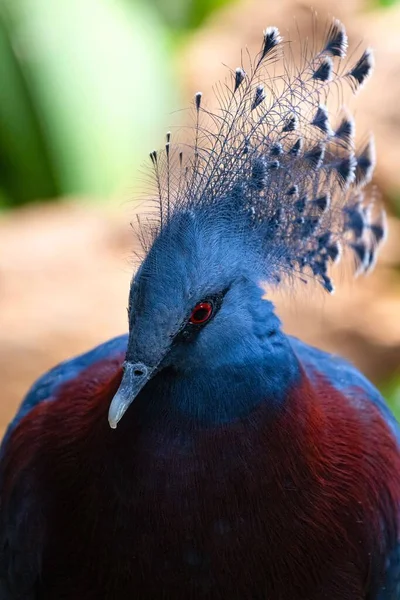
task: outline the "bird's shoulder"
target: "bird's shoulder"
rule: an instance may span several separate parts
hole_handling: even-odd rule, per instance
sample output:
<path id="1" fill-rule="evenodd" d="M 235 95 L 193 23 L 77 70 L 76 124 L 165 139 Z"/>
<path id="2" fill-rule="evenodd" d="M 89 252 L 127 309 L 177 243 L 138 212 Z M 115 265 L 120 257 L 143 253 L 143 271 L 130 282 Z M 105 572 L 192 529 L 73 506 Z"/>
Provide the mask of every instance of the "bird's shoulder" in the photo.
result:
<path id="1" fill-rule="evenodd" d="M 31 387 L 22 401 L 16 413 L 7 430 L 3 443 L 7 440 L 11 433 L 22 419 L 27 415 L 38 405 L 44 401 L 56 401 L 59 397 L 58 391 L 67 383 L 71 383 L 78 378 L 84 371 L 90 367 L 93 373 L 97 365 L 102 365 L 106 362 L 114 359 L 125 354 L 127 345 L 128 335 L 124 334 L 109 340 L 81 354 L 60 363 L 38 378 Z"/>
<path id="2" fill-rule="evenodd" d="M 24 399 L 4 438 L 0 458 L 0 598 L 6 600 L 21 598 L 32 600 L 37 597 L 35 591 L 41 569 L 41 559 L 45 541 L 46 522 L 43 508 L 49 501 L 46 488 L 42 486 L 44 476 L 38 474 L 38 470 L 50 470 L 55 477 L 54 463 L 48 463 L 57 452 L 58 444 L 64 447 L 64 463 L 66 440 L 73 447 L 77 446 L 90 428 L 89 416 L 103 419 L 106 408 L 121 371 L 120 367 L 125 355 L 127 336 L 120 336 L 104 343 L 87 352 L 60 364 L 41 377 L 32 387 Z"/>
<path id="3" fill-rule="evenodd" d="M 343 394 L 356 410 L 361 411 L 371 403 L 376 406 L 400 445 L 400 429 L 399 424 L 390 410 L 385 400 L 377 389 L 352 363 L 337 355 L 326 352 L 305 343 L 295 337 L 289 336 L 290 342 L 292 347 L 307 375 L 311 381 L 322 376 L 337 390 Z"/>
<path id="4" fill-rule="evenodd" d="M 371 404 L 376 407 L 400 446 L 400 427 L 381 394 L 369 380 L 351 363 L 339 356 L 328 353 L 306 344 L 300 340 L 290 336 L 291 344 L 302 366 L 311 382 L 319 380 L 322 376 L 340 393 L 362 417 L 359 422 L 370 429 L 374 426 L 373 422 L 370 418 L 371 414 L 370 408 Z M 388 552 L 384 568 L 385 572 L 383 583 L 371 598 L 378 600 L 394 600 L 400 597 L 400 543 L 398 543 Z"/>

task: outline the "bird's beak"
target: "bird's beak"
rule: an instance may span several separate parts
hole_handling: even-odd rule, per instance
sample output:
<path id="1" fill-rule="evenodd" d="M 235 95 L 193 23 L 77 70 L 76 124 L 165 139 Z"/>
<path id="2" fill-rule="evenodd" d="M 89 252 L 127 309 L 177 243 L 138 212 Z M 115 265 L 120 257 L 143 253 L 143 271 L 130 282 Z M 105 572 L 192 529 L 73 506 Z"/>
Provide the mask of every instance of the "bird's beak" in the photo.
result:
<path id="1" fill-rule="evenodd" d="M 108 419 L 110 427 L 115 429 L 125 412 L 142 389 L 149 380 L 156 369 L 148 367 L 142 363 L 135 363 L 125 362 L 123 365 L 123 377 L 117 392 L 111 402 L 108 415 Z"/>

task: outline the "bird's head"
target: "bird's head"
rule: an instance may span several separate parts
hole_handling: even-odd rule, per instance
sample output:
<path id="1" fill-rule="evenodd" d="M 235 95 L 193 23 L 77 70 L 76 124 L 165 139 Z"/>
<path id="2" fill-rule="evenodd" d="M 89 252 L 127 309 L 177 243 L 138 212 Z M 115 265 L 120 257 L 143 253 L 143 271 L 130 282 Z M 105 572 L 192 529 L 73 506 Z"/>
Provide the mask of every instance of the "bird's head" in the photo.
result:
<path id="1" fill-rule="evenodd" d="M 230 226 L 229 219 L 193 211 L 177 214 L 156 239 L 131 284 L 129 303 L 129 318 L 130 332 L 122 383 L 112 402 L 109 413 L 110 426 L 115 427 L 127 409 L 142 389 L 156 374 L 165 369 L 173 370 L 179 377 L 193 378 L 198 381 L 217 377 L 231 369 L 242 369 L 246 363 L 258 362 L 269 347 L 270 353 L 274 344 L 279 345 L 280 321 L 274 314 L 272 304 L 262 298 L 264 292 L 259 283 L 256 252 L 251 258 L 251 249 L 237 230 Z"/>
<path id="2" fill-rule="evenodd" d="M 131 286 L 129 309 L 130 333 L 122 383 L 111 404 L 109 418 L 111 426 L 115 427 L 130 404 L 156 373 L 168 368 L 184 380 L 195 381 L 209 404 L 217 407 L 224 393 L 221 387 L 209 393 L 214 383 L 235 379 L 234 390 L 238 397 L 250 399 L 254 389 L 273 398 L 287 385 L 295 369 L 291 351 L 270 303 L 262 299 L 261 280 L 270 286 L 282 282 L 315 280 L 330 294 L 334 289 L 330 272 L 330 266 L 341 258 L 343 249 L 353 259 L 357 273 L 367 272 L 374 266 L 379 245 L 386 235 L 383 211 L 378 214 L 363 188 L 372 176 L 374 161 L 373 140 L 356 151 L 353 119 L 346 113 L 333 124 L 325 104 L 347 82 L 353 92 L 362 85 L 372 70 L 372 53 L 367 49 L 353 66 L 344 61 L 347 49 L 347 37 L 342 24 L 334 20 L 317 54 L 304 57 L 302 69 L 293 66 L 279 49 L 282 39 L 274 26 L 265 30 L 260 53 L 246 71 L 242 66 L 232 72 L 232 84 L 219 90 L 220 108 L 215 113 L 203 108 L 201 92 L 195 95 L 194 144 L 183 152 L 173 145 L 168 133 L 164 151 L 150 153 L 157 193 L 157 217 L 141 230 L 146 256 Z M 223 407 L 224 414 L 239 414 L 239 405 L 228 393 L 231 404 Z M 263 72 L 271 61 L 275 61 L 274 76 Z"/>

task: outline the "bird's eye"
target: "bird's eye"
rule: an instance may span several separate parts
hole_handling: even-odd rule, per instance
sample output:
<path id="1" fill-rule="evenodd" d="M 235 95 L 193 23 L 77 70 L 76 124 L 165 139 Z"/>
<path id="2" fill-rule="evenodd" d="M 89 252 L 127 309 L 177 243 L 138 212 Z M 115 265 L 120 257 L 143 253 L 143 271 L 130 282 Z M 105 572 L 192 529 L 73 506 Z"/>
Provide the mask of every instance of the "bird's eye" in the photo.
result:
<path id="1" fill-rule="evenodd" d="M 190 316 L 189 321 L 191 324 L 198 325 L 203 324 L 209 320 L 212 314 L 213 310 L 213 306 L 211 302 L 205 301 L 197 304 L 194 308 Z"/>

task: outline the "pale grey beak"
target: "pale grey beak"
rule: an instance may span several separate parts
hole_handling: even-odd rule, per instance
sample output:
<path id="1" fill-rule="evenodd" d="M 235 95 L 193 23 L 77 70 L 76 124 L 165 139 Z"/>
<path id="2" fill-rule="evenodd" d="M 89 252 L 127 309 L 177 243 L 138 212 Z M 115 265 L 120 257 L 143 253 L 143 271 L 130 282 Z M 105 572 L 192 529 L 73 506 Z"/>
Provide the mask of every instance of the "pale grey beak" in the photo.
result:
<path id="1" fill-rule="evenodd" d="M 150 368 L 142 363 L 135 363 L 125 362 L 123 365 L 124 374 L 120 385 L 117 392 L 113 398 L 109 409 L 108 418 L 109 424 L 111 428 L 115 429 L 124 414 L 133 401 L 151 377 L 156 368 Z"/>

